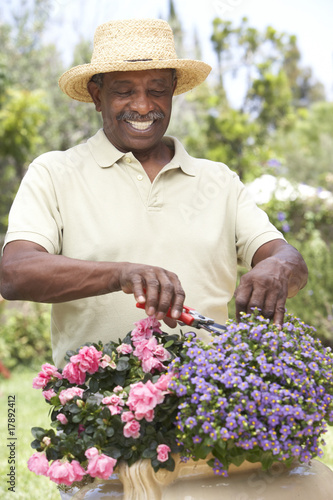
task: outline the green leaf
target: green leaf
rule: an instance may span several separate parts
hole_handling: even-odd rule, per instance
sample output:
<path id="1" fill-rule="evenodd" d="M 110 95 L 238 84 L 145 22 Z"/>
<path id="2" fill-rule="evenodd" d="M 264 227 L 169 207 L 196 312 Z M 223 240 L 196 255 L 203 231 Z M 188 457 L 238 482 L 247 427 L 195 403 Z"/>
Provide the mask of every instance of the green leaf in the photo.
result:
<path id="1" fill-rule="evenodd" d="M 169 457 L 168 461 L 164 464 L 166 464 L 166 469 L 171 472 L 174 471 L 175 467 L 175 462 L 172 457 Z"/>
<path id="2" fill-rule="evenodd" d="M 122 455 L 122 453 L 117 447 L 113 446 L 109 446 L 103 449 L 103 453 L 115 459 L 117 459 L 121 457 Z"/>
<path id="3" fill-rule="evenodd" d="M 268 470 L 272 465 L 274 461 L 274 458 L 271 452 L 269 451 L 265 452 L 264 452 L 261 457 L 261 461 L 263 470 Z"/>
<path id="4" fill-rule="evenodd" d="M 95 378 L 91 378 L 89 381 L 89 386 L 90 390 L 94 393 L 98 392 L 99 388 L 99 382 Z"/>
<path id="5" fill-rule="evenodd" d="M 114 428 L 112 427 L 108 427 L 106 431 L 106 435 L 109 437 L 112 437 L 115 433 Z"/>
<path id="6" fill-rule="evenodd" d="M 52 460 L 57 460 L 59 457 L 57 451 L 52 448 L 47 448 L 46 453 L 47 458 L 49 461 Z"/>
<path id="7" fill-rule="evenodd" d="M 196 449 L 193 450 L 193 454 L 196 459 L 205 459 L 210 452 L 211 450 L 211 448 L 207 446 L 203 443 L 200 443 L 200 445 L 194 448 Z"/>
<path id="8" fill-rule="evenodd" d="M 82 421 L 83 417 L 83 415 L 81 414 L 77 414 L 75 415 L 74 415 L 72 419 L 73 423 L 78 423 Z"/>
<path id="9" fill-rule="evenodd" d="M 174 344 L 174 340 L 169 340 L 171 341 L 166 342 L 166 344 L 164 344 L 164 346 L 166 349 L 170 347 Z"/>
<path id="10" fill-rule="evenodd" d="M 72 414 L 76 414 L 80 412 L 82 410 L 74 403 L 72 404 L 71 404 L 67 407 L 68 411 Z"/>
<path id="11" fill-rule="evenodd" d="M 35 440 L 31 442 L 31 447 L 34 449 L 41 449 L 41 445 L 40 440 L 36 439 Z"/>
<path id="12" fill-rule="evenodd" d="M 156 457 L 157 453 L 156 450 L 152 450 L 148 448 L 147 448 L 143 451 L 142 456 L 143 458 L 147 458 L 147 459 Z"/>
<path id="13" fill-rule="evenodd" d="M 124 371 L 128 369 L 129 367 L 129 361 L 127 357 L 122 357 L 118 359 L 116 371 Z"/>
<path id="14" fill-rule="evenodd" d="M 40 427 L 33 427 L 31 430 L 32 434 L 34 438 L 39 439 L 40 442 L 46 434 L 47 432 L 47 431 Z"/>

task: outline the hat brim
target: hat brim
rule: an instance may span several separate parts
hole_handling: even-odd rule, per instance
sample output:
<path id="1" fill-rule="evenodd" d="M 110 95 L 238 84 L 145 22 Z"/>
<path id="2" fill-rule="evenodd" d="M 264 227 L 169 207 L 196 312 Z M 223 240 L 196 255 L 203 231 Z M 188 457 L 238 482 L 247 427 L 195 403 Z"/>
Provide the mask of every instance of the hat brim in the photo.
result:
<path id="1" fill-rule="evenodd" d="M 201 61 L 185 59 L 169 59 L 171 60 L 134 61 L 136 62 L 126 61 L 122 61 L 109 63 L 107 62 L 92 63 L 76 66 L 65 72 L 59 79 L 59 85 L 62 91 L 72 98 L 79 101 L 86 102 L 93 102 L 87 88 L 87 85 L 93 75 L 100 73 L 106 73 L 118 71 L 137 71 L 153 69 L 176 69 L 177 73 L 177 86 L 174 94 L 177 95 L 188 91 L 199 85 L 206 79 L 212 68 L 207 64 Z"/>

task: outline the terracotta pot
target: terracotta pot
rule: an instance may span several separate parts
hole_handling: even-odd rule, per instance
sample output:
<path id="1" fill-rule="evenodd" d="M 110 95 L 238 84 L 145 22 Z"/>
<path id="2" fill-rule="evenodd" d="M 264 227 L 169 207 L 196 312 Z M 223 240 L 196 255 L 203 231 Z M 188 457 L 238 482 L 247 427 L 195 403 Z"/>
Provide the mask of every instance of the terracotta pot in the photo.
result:
<path id="1" fill-rule="evenodd" d="M 310 466 L 296 462 L 289 468 L 279 463 L 274 464 L 269 471 L 263 472 L 260 464 L 245 462 L 239 467 L 232 466 L 229 470 L 229 477 L 215 476 L 212 470 L 204 460 L 182 463 L 176 456 L 176 468 L 172 473 L 162 469 L 155 474 L 148 460 L 142 460 L 129 467 L 124 463 L 117 466 L 117 472 L 107 480 L 96 479 L 93 483 L 82 487 L 79 491 L 77 489 L 62 496 L 63 500 L 71 499 L 76 500 L 109 500 L 117 498 L 119 500 L 244 500 L 293 500 L 297 499 L 308 500 L 333 500 L 333 471 L 317 460 L 313 460 Z"/>

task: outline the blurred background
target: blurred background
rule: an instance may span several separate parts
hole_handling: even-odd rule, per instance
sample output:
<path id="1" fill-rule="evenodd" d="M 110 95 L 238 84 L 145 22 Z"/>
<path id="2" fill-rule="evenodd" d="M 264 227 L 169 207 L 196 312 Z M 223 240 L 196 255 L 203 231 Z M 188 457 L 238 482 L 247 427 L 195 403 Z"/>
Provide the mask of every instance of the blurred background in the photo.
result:
<path id="1" fill-rule="evenodd" d="M 173 115 L 168 133 L 179 138 L 192 155 L 224 162 L 237 173 L 289 242 L 302 252 L 309 266 L 309 279 L 307 287 L 287 303 L 288 310 L 316 328 L 318 337 L 328 346 L 333 346 L 333 60 L 333 3 L 329 0 L 281 0 L 275 3 L 262 0 L 144 0 L 140 2 L 121 0 L 1 0 L 0 12 L 0 243 L 6 231 L 8 213 L 19 184 L 30 162 L 37 156 L 49 150 L 69 148 L 93 135 L 102 124 L 92 105 L 73 101 L 60 91 L 57 81 L 62 72 L 74 65 L 90 62 L 94 32 L 98 24 L 114 19 L 157 17 L 166 19 L 173 28 L 178 57 L 201 59 L 211 64 L 213 70 L 205 83 L 187 94 L 175 97 Z M 8 303 L 0 298 L 0 398 L 17 393 L 20 470 L 17 499 L 58 499 L 54 486 L 26 471 L 31 426 L 47 424 L 46 407 L 31 390 L 31 381 L 42 362 L 51 361 L 48 306 L 28 303 Z M 0 434 L 6 434 L 6 418 L 4 403 L 0 411 Z M 333 464 L 332 444 L 325 451 L 326 464 Z M 6 454 L 0 449 L 0 471 L 6 471 Z M 4 485 L 0 484 L 2 499 L 9 495 Z M 234 316 L 234 305 L 230 303 L 230 317 Z"/>

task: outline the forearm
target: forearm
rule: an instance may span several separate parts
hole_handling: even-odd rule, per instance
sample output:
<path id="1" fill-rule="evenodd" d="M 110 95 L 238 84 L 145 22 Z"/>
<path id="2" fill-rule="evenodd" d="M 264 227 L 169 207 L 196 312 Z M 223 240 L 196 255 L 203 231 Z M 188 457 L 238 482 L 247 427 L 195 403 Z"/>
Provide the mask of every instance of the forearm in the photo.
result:
<path id="1" fill-rule="evenodd" d="M 125 293 L 134 295 L 135 300 L 145 304 L 146 314 L 156 316 L 158 320 L 164 318 L 170 307 L 172 318 L 177 319 L 182 312 L 185 293 L 176 274 L 160 267 L 128 262 L 103 262 L 87 261 L 69 258 L 61 255 L 51 255 L 42 247 L 32 242 L 22 241 L 14 241 L 5 246 L 4 255 L 1 265 L 0 292 L 6 300 L 26 300 L 38 302 L 55 303 L 70 301 L 115 292 L 121 290 Z"/>
<path id="2" fill-rule="evenodd" d="M 7 300 L 25 300 L 48 303 L 55 303 L 69 301 L 96 295 L 100 295 L 120 290 L 118 277 L 120 264 L 116 263 L 85 261 L 69 258 L 59 255 L 52 255 L 44 251 L 27 251 L 20 256 L 8 248 L 8 256 L 5 248 L 5 263 L 2 267 L 1 280 L 1 293 Z"/>

